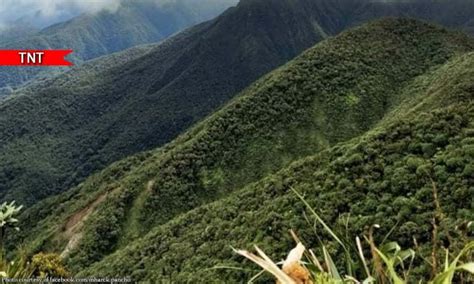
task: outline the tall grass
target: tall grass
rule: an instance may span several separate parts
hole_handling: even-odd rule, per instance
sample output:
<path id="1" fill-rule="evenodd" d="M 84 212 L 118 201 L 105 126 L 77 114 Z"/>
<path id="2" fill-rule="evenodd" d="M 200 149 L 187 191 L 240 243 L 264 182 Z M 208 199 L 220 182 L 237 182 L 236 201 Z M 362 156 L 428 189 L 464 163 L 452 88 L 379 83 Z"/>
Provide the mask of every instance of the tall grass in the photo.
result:
<path id="1" fill-rule="evenodd" d="M 306 249 L 295 233 L 290 231 L 296 243 L 296 247 L 290 251 L 286 260 L 280 265 L 276 264 L 261 250 L 256 245 L 255 249 L 257 254 L 244 250 L 235 250 L 235 252 L 249 259 L 262 268 L 263 272 L 267 272 L 273 275 L 279 284 L 327 284 L 360 283 L 366 284 L 375 283 L 384 283 L 401 284 L 412 283 L 413 279 L 412 273 L 413 263 L 418 253 L 411 249 L 402 249 L 397 242 L 388 242 L 377 245 L 373 237 L 374 231 L 380 225 L 373 225 L 362 241 L 358 236 L 351 239 L 341 237 L 333 231 L 307 202 L 300 193 L 293 189 L 294 192 L 305 205 L 313 217 L 342 249 L 345 267 L 342 269 L 336 265 L 326 245 L 321 242 L 319 250 L 322 254 L 318 257 L 312 249 Z M 436 241 L 438 235 L 436 224 L 442 215 L 437 194 L 436 187 L 433 182 L 433 193 L 436 213 L 433 219 L 433 239 L 431 259 L 432 274 L 429 280 L 419 279 L 418 283 L 442 284 L 461 283 L 474 283 L 474 263 L 471 256 L 474 251 L 474 242 L 468 242 L 458 255 L 452 257 L 449 250 L 445 249 L 445 257 L 443 267 L 438 267 L 437 251 L 439 247 Z M 455 281 L 455 274 L 467 271 L 467 276 L 463 277 L 459 276 Z"/>
<path id="2" fill-rule="evenodd" d="M 0 206 L 0 280 L 4 283 L 3 278 L 29 278 L 33 274 L 33 270 L 30 266 L 27 258 L 25 253 L 20 253 L 15 261 L 11 261 L 7 260 L 6 255 L 3 244 L 4 244 L 4 239 L 9 229 L 12 229 L 18 232 L 17 221 L 16 217 L 22 209 L 22 206 L 16 206 L 14 201 L 10 203 L 3 202 Z"/>
<path id="3" fill-rule="evenodd" d="M 27 279 L 32 277 L 34 273 L 34 269 L 31 265 L 29 261 L 26 253 L 21 252 L 15 260 L 9 260 L 2 254 L 0 257 L 0 283 L 5 283 L 4 278 L 15 279 Z"/>
<path id="4" fill-rule="evenodd" d="M 51 254 L 39 253 L 35 255 L 30 259 L 25 249 L 19 248 L 15 258 L 12 261 L 7 259 L 3 244 L 5 236 L 9 230 L 19 231 L 19 227 L 17 225 L 18 221 L 15 217 L 18 215 L 22 208 L 22 206 L 16 206 L 14 201 L 10 203 L 4 203 L 0 205 L 0 283 L 7 283 L 6 279 L 17 279 L 19 282 L 22 279 L 30 279 L 35 278 L 39 280 L 43 279 L 49 276 L 54 277 L 67 277 L 69 274 L 63 265 L 59 255 L 55 254 Z"/>

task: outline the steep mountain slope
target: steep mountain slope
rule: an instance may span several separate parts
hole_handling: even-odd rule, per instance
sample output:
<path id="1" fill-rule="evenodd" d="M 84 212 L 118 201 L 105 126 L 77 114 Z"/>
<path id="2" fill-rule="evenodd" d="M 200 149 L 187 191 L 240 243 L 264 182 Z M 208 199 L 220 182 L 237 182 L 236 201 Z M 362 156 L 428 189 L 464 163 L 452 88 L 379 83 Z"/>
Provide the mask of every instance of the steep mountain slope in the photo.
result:
<path id="1" fill-rule="evenodd" d="M 22 90 L 0 105 L 0 148 L 0 190 L 3 199 L 8 198 L 30 203 L 69 187 L 95 170 L 125 156 L 161 145 L 178 135 L 181 131 L 209 113 L 261 75 L 286 61 L 323 38 L 312 22 L 311 12 L 307 10 L 307 17 L 298 18 L 302 8 L 294 9 L 280 1 L 260 1 L 253 4 L 246 3 L 229 11 L 215 20 L 192 28 L 161 44 L 145 55 L 122 64 L 112 65 L 98 73 L 89 73 L 90 65 Z M 100 60 L 93 64 L 107 65 Z"/>
<path id="2" fill-rule="evenodd" d="M 420 123 L 412 122 L 413 128 L 402 123 L 432 109 L 469 100 L 469 73 L 464 74 L 466 67 L 460 66 L 461 74 L 443 91 L 435 87 L 442 86 L 459 60 L 435 70 L 441 64 L 458 55 L 474 49 L 473 39 L 416 21 L 391 19 L 366 25 L 321 43 L 285 66 L 276 70 L 255 83 L 224 108 L 162 148 L 131 157 L 114 164 L 67 193 L 48 199 L 29 210 L 23 217 L 25 239 L 33 249 L 61 250 L 74 271 L 80 271 L 114 251 L 120 251 L 84 274 L 128 274 L 140 279 L 157 279 L 172 275 L 181 280 L 195 277 L 199 279 L 212 272 L 199 270 L 232 258 L 231 251 L 225 249 L 226 234 L 240 237 L 235 242 L 260 242 L 281 236 L 282 231 L 272 232 L 276 225 L 283 222 L 294 222 L 298 217 L 287 207 L 295 199 L 288 195 L 281 196 L 286 203 L 281 206 L 277 201 L 291 183 L 303 190 L 311 190 L 311 201 L 316 200 L 319 193 L 335 197 L 325 215 L 329 219 L 352 208 L 345 201 L 356 195 L 365 203 L 364 190 L 375 190 L 381 195 L 386 188 L 392 189 L 389 199 L 405 194 L 416 180 L 390 178 L 391 174 L 405 177 L 405 172 L 398 171 L 408 157 L 396 151 L 424 151 L 428 158 L 451 143 L 449 136 L 465 126 L 470 112 L 461 111 L 462 117 L 446 115 L 446 123 L 428 128 L 429 118 L 419 117 Z M 374 140 L 373 149 L 361 155 L 365 148 L 357 139 L 326 151 L 331 146 L 365 133 L 382 121 L 386 120 L 380 129 L 386 133 Z M 426 140 L 409 147 L 397 140 L 408 142 L 409 131 L 440 131 L 441 137 L 427 133 Z M 270 183 L 268 179 L 254 183 L 300 159 L 304 159 L 276 175 L 278 181 Z M 461 97 L 449 96 L 442 100 L 433 99 L 432 91 L 439 97 L 450 90 Z M 251 215 L 257 209 L 267 212 L 273 210 L 282 214 Z M 385 181 L 381 162 L 394 166 L 391 173 L 387 168 Z M 337 201 L 344 187 L 355 191 Z M 380 153 L 380 160 L 364 167 L 364 159 L 375 159 Z M 313 187 L 302 184 L 313 180 L 320 182 Z M 200 230 L 204 223 L 209 223 L 209 230 Z M 304 158 L 325 151 L 315 158 Z M 464 160 L 455 163 L 464 168 Z M 90 212 L 86 218 L 81 218 L 83 212 Z"/>
<path id="3" fill-rule="evenodd" d="M 43 30 L 36 34 L 27 36 L 13 41 L 0 40 L 0 47 L 4 49 L 73 49 L 74 53 L 69 57 L 73 62 L 77 63 L 128 48 L 136 45 L 160 41 L 185 28 L 210 19 L 216 16 L 229 7 L 237 3 L 237 0 L 189 0 L 167 1 L 140 0 L 136 1 L 124 0 L 116 0 L 121 2 L 117 11 L 111 11 L 105 10 L 95 14 L 85 14 L 63 23 L 56 24 Z M 15 87 L 33 78 L 51 75 L 52 72 L 67 69 L 55 68 L 34 68 L 2 67 L 0 71 L 0 88 L 8 86 Z"/>
<path id="4" fill-rule="evenodd" d="M 259 272 L 243 265 L 243 260 L 234 254 L 231 247 L 239 248 L 257 244 L 274 259 L 282 259 L 293 245 L 288 231 L 294 228 L 309 247 L 318 247 L 320 240 L 304 217 L 305 207 L 290 189 L 293 188 L 304 194 L 306 199 L 332 227 L 349 225 L 348 236 L 360 234 L 374 223 L 383 226 L 376 234 L 382 238 L 395 226 L 390 238 L 407 247 L 413 247 L 414 237 L 426 258 L 432 251 L 424 247 L 431 242 L 432 220 L 435 210 L 432 194 L 432 179 L 436 185 L 445 218 L 441 224 L 443 232 L 441 240 L 453 250 L 458 244 L 450 241 L 461 239 L 459 227 L 474 217 L 474 205 L 472 201 L 474 178 L 474 98 L 474 52 L 452 61 L 431 74 L 419 78 L 402 91 L 415 96 L 416 105 L 409 101 L 400 105 L 404 115 L 396 114 L 371 132 L 357 139 L 341 144 L 319 154 L 302 159 L 281 171 L 215 202 L 191 211 L 155 228 L 152 232 L 85 271 L 79 275 L 128 275 L 137 280 L 188 282 L 239 283 Z M 418 260 L 415 265 L 414 276 L 426 277 L 430 270 L 419 266 Z M 215 266 L 248 268 L 250 270 L 211 269 Z M 321 230 L 317 232 L 320 238 L 331 240 Z"/>
<path id="5" fill-rule="evenodd" d="M 242 0 L 236 8 L 231 9 L 215 20 L 194 27 L 155 48 L 141 57 L 126 59 L 120 64 L 109 66 L 106 58 L 94 62 L 101 71 L 89 74 L 90 65 L 39 83 L 16 92 L 11 99 L 0 104 L 0 199 L 16 199 L 23 203 L 33 203 L 40 199 L 74 186 L 90 174 L 123 157 L 159 146 L 170 141 L 191 125 L 216 109 L 260 76 L 280 65 L 327 36 L 337 34 L 345 28 L 378 16 L 396 14 L 419 16 L 423 18 L 445 21 L 462 9 L 467 11 L 474 6 L 474 2 L 457 0 L 443 18 L 436 18 L 448 2 L 441 2 L 426 14 L 423 9 L 415 9 L 420 2 L 381 3 L 363 0 L 342 0 L 338 1 L 318 0 L 283 1 L 279 0 Z M 468 15 L 457 22 L 447 23 L 453 26 L 460 26 Z M 339 127 L 335 124 L 329 127 Z"/>

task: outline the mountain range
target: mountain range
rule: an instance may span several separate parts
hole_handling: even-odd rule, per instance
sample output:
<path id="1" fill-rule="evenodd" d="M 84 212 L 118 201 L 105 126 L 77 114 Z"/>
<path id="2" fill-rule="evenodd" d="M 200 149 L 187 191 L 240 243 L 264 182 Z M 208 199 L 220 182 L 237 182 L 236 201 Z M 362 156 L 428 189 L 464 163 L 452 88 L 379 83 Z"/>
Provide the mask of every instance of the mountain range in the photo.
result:
<path id="1" fill-rule="evenodd" d="M 324 37 L 318 28 L 314 28 L 312 17 L 298 17 L 299 12 L 304 12 L 303 5 L 288 16 L 288 3 L 279 1 L 272 3 L 266 1 L 243 2 L 237 8 L 229 10 L 216 19 L 191 28 L 155 46 L 140 55 L 139 48 L 102 58 L 56 77 L 43 81 L 39 80 L 14 94 L 0 105 L 1 160 L 0 168 L 5 169 L 0 177 L 0 191 L 5 199 L 13 199 L 31 204 L 37 200 L 71 187 L 94 171 L 126 156 L 162 145 L 168 142 L 182 131 L 220 106 L 258 77 L 289 60 Z M 138 57 L 129 56 L 130 52 Z"/>
<path id="2" fill-rule="evenodd" d="M 233 283 L 252 276 L 250 272 L 211 268 L 242 266 L 241 261 L 232 251 L 231 247 L 244 247 L 253 242 L 276 256 L 285 252 L 292 243 L 287 230 L 294 229 L 310 245 L 319 242 L 304 220 L 304 206 L 291 189 L 300 191 L 314 207 L 319 209 L 327 222 L 338 224 L 349 218 L 351 232 L 359 233 L 372 224 L 382 224 L 381 235 L 385 235 L 394 225 L 399 228 L 392 236 L 402 245 L 410 244 L 414 236 L 423 248 L 429 240 L 433 206 L 431 192 L 432 181 L 436 182 L 449 229 L 453 231 L 460 222 L 472 219 L 471 185 L 473 177 L 472 152 L 474 132 L 472 98 L 473 92 L 474 40 L 464 35 L 414 20 L 386 19 L 364 25 L 322 42 L 254 83 L 223 108 L 196 125 L 166 146 L 119 161 L 67 192 L 46 200 L 28 210 L 22 221 L 28 229 L 22 233 L 30 249 L 58 251 L 68 260 L 69 267 L 79 276 L 105 276 L 128 275 L 137 281 L 207 282 L 216 280 Z"/>
<path id="3" fill-rule="evenodd" d="M 326 0 L 269 1 L 243 0 L 234 8 L 230 9 L 215 19 L 195 26 L 159 44 L 141 47 L 101 58 L 50 79 L 38 80 L 14 93 L 11 98 L 0 104 L 0 195 L 2 200 L 13 199 L 29 204 L 72 187 L 91 174 L 120 159 L 138 152 L 149 150 L 169 142 L 189 127 L 223 105 L 256 79 L 284 63 L 316 43 L 347 28 L 370 19 L 385 15 L 417 15 L 421 18 L 437 20 L 451 26 L 466 28 L 469 16 L 461 17 L 461 11 L 470 11 L 474 6 L 473 1 L 416 1 L 389 3 L 357 0 L 330 1 Z M 65 24 L 50 28 L 59 31 Z"/>
<path id="4" fill-rule="evenodd" d="M 5 35 L 1 34 L 0 45 L 1 49 L 74 49 L 73 54 L 67 58 L 76 64 L 95 58 L 142 44 L 158 42 L 188 27 L 213 18 L 229 7 L 236 4 L 238 0 L 178 0 L 174 1 L 142 0 L 116 0 L 120 2 L 117 10 L 103 10 L 96 13 L 86 13 L 65 22 L 55 24 L 36 33 L 26 32 L 27 27 L 19 25 L 5 31 Z M 0 93 L 11 93 L 11 88 L 15 88 L 26 82 L 36 78 L 42 78 L 51 76 L 63 70 L 69 70 L 65 68 L 20 67 L 1 67 L 0 72 Z M 14 39 L 12 32 L 21 30 L 20 37 Z"/>
<path id="5" fill-rule="evenodd" d="M 373 224 L 381 224 L 380 235 L 390 234 L 403 246 L 411 246 L 414 237 L 422 253 L 429 254 L 430 229 L 434 208 L 432 189 L 436 187 L 445 220 L 443 229 L 455 235 L 462 222 L 473 219 L 472 191 L 474 178 L 474 109 L 473 105 L 474 39 L 466 34 L 472 33 L 473 1 L 241 0 L 237 6 L 228 9 L 215 19 L 195 25 L 160 42 L 137 46 L 84 62 L 68 71 L 43 79 L 38 78 L 19 88 L 0 103 L 0 200 L 15 200 L 30 207 L 20 216 L 21 232 L 8 236 L 7 247 L 13 250 L 20 242 L 29 253 L 44 251 L 59 253 L 75 276 L 106 276 L 129 275 L 134 281 L 207 282 L 237 283 L 256 274 L 232 249 L 257 244 L 277 260 L 288 251 L 292 242 L 288 229 L 295 229 L 311 248 L 320 241 L 307 221 L 305 206 L 293 191 L 299 191 L 328 223 L 340 226 L 351 224 L 346 230 L 357 236 Z M 415 275 L 429 275 L 426 266 L 416 263 Z M 441 236 L 445 242 L 451 242 L 450 236 Z M 237 271 L 222 267 L 244 267 Z"/>

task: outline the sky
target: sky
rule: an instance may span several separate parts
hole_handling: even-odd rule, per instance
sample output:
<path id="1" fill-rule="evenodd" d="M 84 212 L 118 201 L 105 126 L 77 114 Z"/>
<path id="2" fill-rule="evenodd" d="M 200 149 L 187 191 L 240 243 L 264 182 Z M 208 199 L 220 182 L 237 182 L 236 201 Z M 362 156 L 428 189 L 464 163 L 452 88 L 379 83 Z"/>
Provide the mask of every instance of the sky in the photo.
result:
<path id="1" fill-rule="evenodd" d="M 37 28 L 43 28 L 52 24 L 66 20 L 83 13 L 93 13 L 103 9 L 114 10 L 118 8 L 120 4 L 120 0 L 0 0 L 0 28 L 4 28 L 16 22 L 26 23 Z"/>
<path id="2" fill-rule="evenodd" d="M 217 3 L 224 3 L 235 4 L 239 0 L 0 0 L 0 32 L 6 28 L 14 26 L 29 27 L 33 27 L 37 29 L 42 29 L 55 23 L 62 22 L 84 13 L 94 13 L 105 9 L 113 12 L 119 8 L 122 2 L 127 1 L 150 1 L 158 6 L 170 4 L 177 2 L 187 5 L 214 5 Z"/>

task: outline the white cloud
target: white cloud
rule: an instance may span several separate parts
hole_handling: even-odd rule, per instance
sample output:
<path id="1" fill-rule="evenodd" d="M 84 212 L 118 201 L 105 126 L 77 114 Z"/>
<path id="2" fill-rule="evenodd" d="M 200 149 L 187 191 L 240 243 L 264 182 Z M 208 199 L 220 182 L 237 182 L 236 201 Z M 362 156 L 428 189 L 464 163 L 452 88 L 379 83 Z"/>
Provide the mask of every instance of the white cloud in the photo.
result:
<path id="1" fill-rule="evenodd" d="M 206 7 L 214 7 L 218 10 L 222 8 L 227 7 L 238 2 L 238 0 L 0 0 L 0 29 L 7 27 L 13 23 L 27 24 L 36 28 L 43 28 L 52 24 L 64 21 L 72 18 L 83 13 L 95 13 L 102 10 L 115 11 L 120 7 L 121 3 L 128 2 L 148 2 L 155 3 L 160 7 L 165 7 L 169 5 L 189 6 L 193 9 L 200 9 Z"/>
<path id="2" fill-rule="evenodd" d="M 83 13 L 94 13 L 104 9 L 112 11 L 116 10 L 120 5 L 121 0 L 0 0 L 0 26 L 4 26 L 12 23 L 16 21 L 21 21 L 39 27 L 43 27 L 57 22 L 66 20 Z"/>

